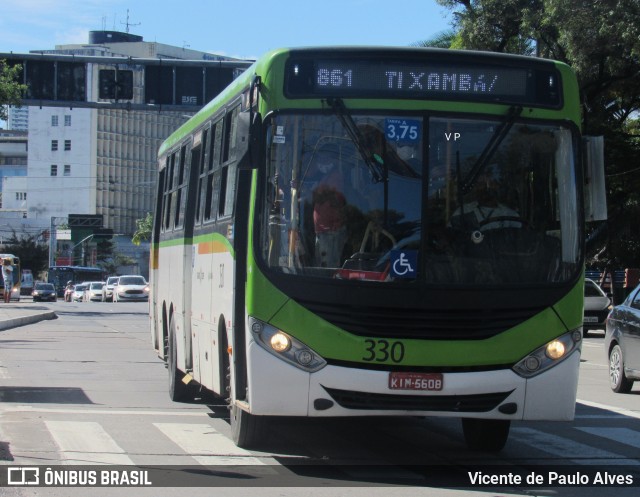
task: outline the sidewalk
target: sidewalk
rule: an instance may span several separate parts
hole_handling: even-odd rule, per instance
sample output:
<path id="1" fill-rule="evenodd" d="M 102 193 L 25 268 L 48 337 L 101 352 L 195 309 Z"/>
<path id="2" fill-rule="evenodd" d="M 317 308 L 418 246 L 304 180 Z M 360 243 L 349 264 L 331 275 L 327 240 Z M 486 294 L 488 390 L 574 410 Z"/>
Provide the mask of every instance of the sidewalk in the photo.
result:
<path id="1" fill-rule="evenodd" d="M 44 320 L 56 319 L 58 315 L 43 303 L 36 303 L 29 301 L 22 300 L 21 302 L 14 302 L 8 303 L 0 302 L 0 331 L 9 329 L 34 323 Z"/>

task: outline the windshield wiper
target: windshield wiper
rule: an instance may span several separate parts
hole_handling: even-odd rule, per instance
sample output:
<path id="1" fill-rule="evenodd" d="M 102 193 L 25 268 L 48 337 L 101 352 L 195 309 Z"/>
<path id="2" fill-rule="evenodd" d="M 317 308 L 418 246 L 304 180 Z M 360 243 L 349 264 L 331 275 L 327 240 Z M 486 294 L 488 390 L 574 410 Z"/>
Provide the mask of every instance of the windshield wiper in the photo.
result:
<path id="1" fill-rule="evenodd" d="M 477 178 L 486 166 L 495 153 L 497 149 L 509 132 L 516 119 L 522 112 L 522 107 L 518 106 L 512 106 L 498 127 L 494 132 L 492 136 L 473 166 L 462 182 L 462 190 L 465 194 L 470 191 Z"/>
<path id="2" fill-rule="evenodd" d="M 327 103 L 332 108 L 344 127 L 372 175 L 374 183 L 379 183 L 387 179 L 383 165 L 383 159 L 369 149 L 366 145 L 362 134 L 348 111 L 341 98 L 328 98 Z"/>

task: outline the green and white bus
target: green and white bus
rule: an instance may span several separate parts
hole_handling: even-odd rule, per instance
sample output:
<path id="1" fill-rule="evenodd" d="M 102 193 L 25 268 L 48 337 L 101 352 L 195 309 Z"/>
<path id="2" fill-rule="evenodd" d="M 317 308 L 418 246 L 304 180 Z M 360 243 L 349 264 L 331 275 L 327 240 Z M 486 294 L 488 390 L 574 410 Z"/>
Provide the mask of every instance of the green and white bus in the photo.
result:
<path id="1" fill-rule="evenodd" d="M 153 346 L 168 365 L 170 398 L 180 401 L 202 388 L 229 399 L 233 440 L 242 447 L 253 447 L 267 433 L 271 416 L 444 416 L 461 418 L 465 440 L 472 449 L 500 450 L 507 441 L 511 420 L 571 420 L 574 415 L 582 333 L 585 194 L 577 78 L 567 66 L 553 61 L 502 54 L 409 48 L 327 48 L 279 49 L 266 54 L 164 142 L 159 151 L 159 182 L 152 241 L 150 317 Z"/>

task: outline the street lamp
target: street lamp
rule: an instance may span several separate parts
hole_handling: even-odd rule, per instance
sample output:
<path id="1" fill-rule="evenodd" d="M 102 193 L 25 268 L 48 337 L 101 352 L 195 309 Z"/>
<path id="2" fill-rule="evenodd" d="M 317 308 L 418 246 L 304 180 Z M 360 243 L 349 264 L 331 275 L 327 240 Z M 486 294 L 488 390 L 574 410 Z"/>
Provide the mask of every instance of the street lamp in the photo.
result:
<path id="1" fill-rule="evenodd" d="M 83 239 L 71 248 L 71 254 L 73 254 L 74 249 L 82 244 L 81 249 L 81 261 L 82 265 L 86 265 L 85 258 L 85 249 L 84 242 L 85 242 L 91 239 L 95 236 L 95 234 L 91 234 Z"/>

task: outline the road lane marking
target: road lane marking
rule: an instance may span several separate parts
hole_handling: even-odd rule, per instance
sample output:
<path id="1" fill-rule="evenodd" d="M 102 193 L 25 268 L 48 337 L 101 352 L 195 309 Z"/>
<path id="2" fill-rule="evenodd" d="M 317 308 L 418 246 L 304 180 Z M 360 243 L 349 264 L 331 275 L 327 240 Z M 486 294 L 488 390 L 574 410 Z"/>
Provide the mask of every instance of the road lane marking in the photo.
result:
<path id="1" fill-rule="evenodd" d="M 109 409 L 71 409 L 66 407 L 62 408 L 45 408 L 28 405 L 0 405 L 0 412 L 14 412 L 37 413 L 52 413 L 75 414 L 100 414 L 123 415 L 133 415 L 138 416 L 142 415 L 155 416 L 172 416 L 195 417 L 208 417 L 211 412 L 207 410 L 197 411 L 184 411 L 180 410 L 172 411 L 135 410 Z"/>
<path id="2" fill-rule="evenodd" d="M 634 411 L 627 409 L 599 403 L 588 401 L 580 399 L 577 399 L 577 402 L 587 406 L 609 411 L 626 416 L 632 417 L 640 419 L 640 411 Z"/>
<path id="3" fill-rule="evenodd" d="M 568 460 L 576 464 L 585 465 L 604 465 L 608 464 L 625 465 L 637 465 L 636 461 L 628 460 L 622 455 L 611 452 L 589 445 L 574 441 L 568 438 L 530 428 L 523 427 L 521 428 L 512 428 L 510 437 L 535 449 L 557 457 L 564 462 Z"/>
<path id="4" fill-rule="evenodd" d="M 265 463 L 246 450 L 238 447 L 228 438 L 214 429 L 210 424 L 164 423 L 152 423 L 155 427 L 192 457 L 200 464 L 205 465 L 264 465 Z"/>
<path id="5" fill-rule="evenodd" d="M 125 452 L 106 432 L 97 422 L 54 421 L 44 420 L 47 428 L 60 450 L 64 463 L 70 465 L 101 464 L 134 465 L 133 461 L 127 456 Z"/>
<path id="6" fill-rule="evenodd" d="M 635 430 L 627 428 L 605 427 L 577 427 L 577 429 L 590 434 L 606 438 L 613 441 L 636 448 L 640 449 L 640 433 Z"/>

